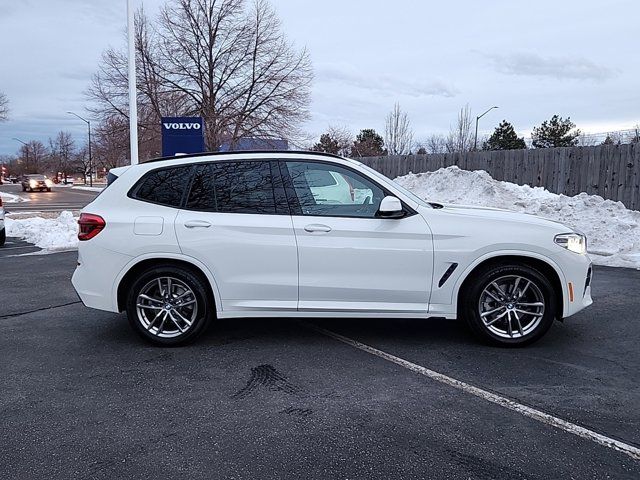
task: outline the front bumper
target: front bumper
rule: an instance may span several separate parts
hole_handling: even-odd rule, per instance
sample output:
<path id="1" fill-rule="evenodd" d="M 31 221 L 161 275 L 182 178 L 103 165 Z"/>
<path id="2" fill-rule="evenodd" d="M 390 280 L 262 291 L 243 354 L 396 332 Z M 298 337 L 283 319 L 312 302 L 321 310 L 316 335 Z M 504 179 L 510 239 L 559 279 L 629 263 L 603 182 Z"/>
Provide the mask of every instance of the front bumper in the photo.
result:
<path id="1" fill-rule="evenodd" d="M 556 255 L 554 259 L 560 267 L 564 275 L 562 288 L 564 300 L 562 317 L 565 318 L 574 314 L 591 305 L 593 302 L 591 295 L 591 286 L 593 274 L 593 270 L 591 261 L 588 255 L 581 255 L 568 251 L 563 251 Z"/>

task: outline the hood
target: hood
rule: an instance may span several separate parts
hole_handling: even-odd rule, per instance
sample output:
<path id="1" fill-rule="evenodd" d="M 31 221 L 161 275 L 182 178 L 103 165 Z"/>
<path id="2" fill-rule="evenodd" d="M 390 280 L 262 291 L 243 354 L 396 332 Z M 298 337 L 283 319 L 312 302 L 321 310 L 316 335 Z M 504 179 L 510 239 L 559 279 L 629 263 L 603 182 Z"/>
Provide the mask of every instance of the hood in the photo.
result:
<path id="1" fill-rule="evenodd" d="M 442 204 L 443 208 L 440 211 L 449 213 L 453 215 L 478 218 L 497 221 L 525 223 L 554 229 L 561 233 L 573 232 L 573 229 L 561 223 L 531 214 L 517 212 L 509 210 L 497 208 L 481 206 Z"/>

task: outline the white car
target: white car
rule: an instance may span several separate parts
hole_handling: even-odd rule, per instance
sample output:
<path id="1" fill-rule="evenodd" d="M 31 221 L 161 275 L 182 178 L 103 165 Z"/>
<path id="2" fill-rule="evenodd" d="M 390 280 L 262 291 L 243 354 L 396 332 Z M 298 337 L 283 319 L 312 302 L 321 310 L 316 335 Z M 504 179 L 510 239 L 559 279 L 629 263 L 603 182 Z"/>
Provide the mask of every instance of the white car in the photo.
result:
<path id="1" fill-rule="evenodd" d="M 567 317 L 590 305 L 591 262 L 586 254 L 586 237 L 566 226 L 537 217 L 497 209 L 447 206 L 426 202 L 358 161 L 318 153 L 289 151 L 210 154 L 175 157 L 110 170 L 108 187 L 81 212 L 78 265 L 71 281 L 86 306 L 112 312 L 126 311 L 132 327 L 146 339 L 161 345 L 177 345 L 193 340 L 215 318 L 258 317 L 314 317 L 463 318 L 480 338 L 497 345 L 525 345 L 542 337 L 556 319 Z M 342 192 L 334 185 L 319 186 L 317 179 L 329 177 L 341 185 Z M 332 186 L 333 192 L 317 190 Z"/>

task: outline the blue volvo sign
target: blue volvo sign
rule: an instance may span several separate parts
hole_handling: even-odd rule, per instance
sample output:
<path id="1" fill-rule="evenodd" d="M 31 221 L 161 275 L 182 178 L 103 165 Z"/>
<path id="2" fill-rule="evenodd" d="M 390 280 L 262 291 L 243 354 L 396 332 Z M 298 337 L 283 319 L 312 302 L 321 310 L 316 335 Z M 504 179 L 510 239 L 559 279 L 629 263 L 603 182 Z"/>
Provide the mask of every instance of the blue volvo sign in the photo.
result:
<path id="1" fill-rule="evenodd" d="M 204 137 L 204 130 L 202 117 L 162 117 L 162 156 L 173 156 L 179 153 L 187 154 L 205 152 Z"/>

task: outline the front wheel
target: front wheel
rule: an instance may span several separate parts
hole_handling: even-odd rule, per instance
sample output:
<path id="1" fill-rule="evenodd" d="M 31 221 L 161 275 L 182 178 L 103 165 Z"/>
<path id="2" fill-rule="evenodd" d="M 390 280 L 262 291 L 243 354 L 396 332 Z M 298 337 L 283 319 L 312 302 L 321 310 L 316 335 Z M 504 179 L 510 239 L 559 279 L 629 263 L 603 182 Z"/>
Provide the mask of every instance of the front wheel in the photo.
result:
<path id="1" fill-rule="evenodd" d="M 461 305 L 462 315 L 473 332 L 485 342 L 500 346 L 524 346 L 539 340 L 550 328 L 555 318 L 557 297 L 550 281 L 539 271 L 531 267 L 523 265 L 495 265 L 471 279 L 469 286 L 460 294 L 464 295 Z"/>
<path id="2" fill-rule="evenodd" d="M 142 273 L 132 284 L 127 299 L 127 312 L 129 323 L 138 334 L 151 343 L 162 346 L 176 346 L 191 342 L 204 331 L 214 313 L 213 303 L 209 296 L 204 279 L 189 270 L 173 266 L 163 266 L 152 268 Z"/>
<path id="3" fill-rule="evenodd" d="M 6 241 L 6 227 L 1 230 L 0 231 L 0 247 L 4 245 Z"/>

